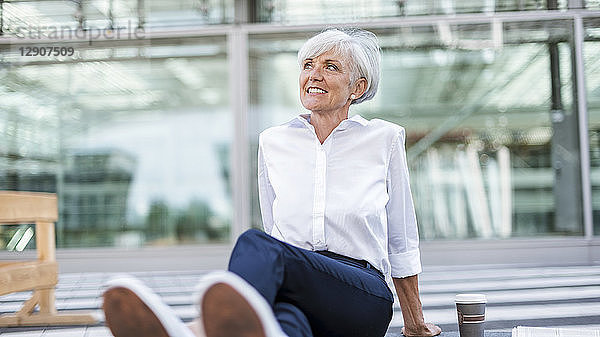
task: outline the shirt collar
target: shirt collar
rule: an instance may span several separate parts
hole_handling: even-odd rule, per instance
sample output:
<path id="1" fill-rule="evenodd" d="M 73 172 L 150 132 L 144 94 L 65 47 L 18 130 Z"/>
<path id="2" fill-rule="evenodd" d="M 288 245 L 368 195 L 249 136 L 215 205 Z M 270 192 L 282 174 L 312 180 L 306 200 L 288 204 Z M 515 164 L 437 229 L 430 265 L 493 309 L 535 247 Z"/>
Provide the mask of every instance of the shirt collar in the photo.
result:
<path id="1" fill-rule="evenodd" d="M 365 126 L 370 122 L 361 116 L 357 114 L 348 119 L 350 121 L 358 123 L 363 126 Z"/>
<path id="2" fill-rule="evenodd" d="M 303 125 L 309 127 L 310 125 L 310 114 L 306 113 L 307 114 L 301 114 L 297 116 L 289 122 L 287 122 L 291 124 L 289 125 L 296 125 L 300 126 Z M 362 125 L 360 126 L 365 126 L 370 122 L 358 114 L 355 115 L 341 122 L 341 124 L 346 123 L 356 123 Z"/>

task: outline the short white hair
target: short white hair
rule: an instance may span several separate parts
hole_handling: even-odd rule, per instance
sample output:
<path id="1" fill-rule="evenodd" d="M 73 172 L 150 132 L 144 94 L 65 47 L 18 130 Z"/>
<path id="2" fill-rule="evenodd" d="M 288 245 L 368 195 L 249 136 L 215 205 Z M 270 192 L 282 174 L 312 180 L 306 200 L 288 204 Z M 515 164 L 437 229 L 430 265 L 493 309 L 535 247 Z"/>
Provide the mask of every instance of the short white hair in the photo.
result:
<path id="1" fill-rule="evenodd" d="M 367 82 L 367 88 L 364 94 L 360 97 L 352 101 L 351 104 L 357 104 L 372 99 L 377 92 L 380 76 L 380 62 L 381 56 L 380 49 L 376 35 L 371 32 L 360 29 L 343 29 L 331 28 L 320 33 L 307 40 L 298 52 L 298 63 L 302 66 L 305 59 L 312 59 L 328 51 L 333 51 L 341 56 L 350 58 L 351 74 L 351 84 L 361 78 L 365 78 Z"/>

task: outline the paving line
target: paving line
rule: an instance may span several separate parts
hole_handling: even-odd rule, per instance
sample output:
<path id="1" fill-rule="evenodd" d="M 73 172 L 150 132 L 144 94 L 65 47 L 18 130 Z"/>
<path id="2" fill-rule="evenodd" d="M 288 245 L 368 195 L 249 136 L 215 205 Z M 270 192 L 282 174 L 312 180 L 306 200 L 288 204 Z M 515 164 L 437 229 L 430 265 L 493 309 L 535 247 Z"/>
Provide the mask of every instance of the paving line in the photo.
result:
<path id="1" fill-rule="evenodd" d="M 519 269 L 521 268 L 499 269 L 492 268 L 478 270 L 474 269 L 439 271 L 433 271 L 425 269 L 423 273 L 419 276 L 420 280 L 426 282 L 434 282 L 444 280 L 462 280 L 466 281 L 471 280 L 505 278 L 547 277 L 578 276 L 583 276 L 600 275 L 600 266 L 587 266 L 585 267 L 569 267 L 559 268 L 555 267 L 547 268 L 529 268 Z"/>
<path id="2" fill-rule="evenodd" d="M 523 321 L 535 319 L 542 319 L 563 318 L 593 316 L 600 316 L 600 303 L 578 303 L 574 304 L 561 304 L 539 305 L 521 305 L 513 307 L 490 307 L 486 308 L 486 322 L 499 321 Z M 454 308 L 444 309 L 424 310 L 424 314 L 426 321 L 434 322 L 437 324 L 453 324 L 457 322 L 457 314 Z M 391 325 L 392 327 L 403 326 L 401 313 L 395 309 Z"/>
<path id="3" fill-rule="evenodd" d="M 541 301 L 564 300 L 578 300 L 590 298 L 600 298 L 600 286 L 582 286 L 580 287 L 568 287 L 552 288 L 530 289 L 506 290 L 496 290 L 484 292 L 487 298 L 489 304 L 493 304 L 512 303 L 517 302 L 521 303 Z M 431 306 L 441 306 L 445 305 L 454 306 L 454 301 L 455 293 L 433 294 L 424 293 L 421 297 L 422 303 L 424 307 Z"/>
<path id="4" fill-rule="evenodd" d="M 521 279 L 512 279 L 489 281 L 459 282 L 441 282 L 433 284 L 423 284 L 419 286 L 421 293 L 437 293 L 460 292 L 464 292 L 504 290 L 515 289 L 542 288 L 556 287 L 583 286 L 587 286 L 600 285 L 600 276 L 588 276 L 584 277 L 543 278 Z"/>

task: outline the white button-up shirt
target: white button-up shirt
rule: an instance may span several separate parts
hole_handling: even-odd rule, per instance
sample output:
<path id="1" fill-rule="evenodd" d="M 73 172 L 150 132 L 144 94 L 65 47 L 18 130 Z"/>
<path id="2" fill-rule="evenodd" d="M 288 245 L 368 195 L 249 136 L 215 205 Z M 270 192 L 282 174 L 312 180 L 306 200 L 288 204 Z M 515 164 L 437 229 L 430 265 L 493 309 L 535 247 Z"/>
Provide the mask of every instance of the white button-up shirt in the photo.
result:
<path id="1" fill-rule="evenodd" d="M 409 176 L 404 145 L 405 133 L 403 128 L 395 124 L 377 119 L 369 121 L 357 115 L 340 123 L 321 145 L 314 128 L 309 122 L 310 115 L 300 115 L 285 124 L 267 129 L 259 135 L 258 178 L 260 205 L 265 232 L 278 239 L 298 247 L 313 250 L 327 250 L 357 259 L 366 260 L 382 272 L 390 284 L 392 277 L 404 277 L 421 273 L 421 267 L 417 226 L 414 208 L 409 185 Z"/>

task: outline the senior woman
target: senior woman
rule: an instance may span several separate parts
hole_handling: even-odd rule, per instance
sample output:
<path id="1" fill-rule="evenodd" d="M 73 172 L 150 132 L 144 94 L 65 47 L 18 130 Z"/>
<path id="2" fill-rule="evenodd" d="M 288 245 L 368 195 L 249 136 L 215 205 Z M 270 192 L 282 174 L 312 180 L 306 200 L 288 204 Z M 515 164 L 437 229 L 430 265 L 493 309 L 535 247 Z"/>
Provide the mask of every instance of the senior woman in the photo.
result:
<path id="1" fill-rule="evenodd" d="M 376 36 L 368 31 L 329 29 L 309 39 L 297 54 L 301 69 L 299 79 L 301 103 L 311 113 L 301 115 L 282 125 L 266 129 L 259 137 L 258 170 L 260 206 L 265 231 L 249 230 L 240 236 L 231 255 L 228 271 L 210 274 L 199 285 L 196 301 L 201 316 L 186 327 L 167 306 L 138 281 L 128 279 L 112 280 L 104 296 L 104 308 L 108 325 L 115 336 L 206 336 L 210 337 L 271 336 L 300 336 L 347 337 L 384 336 L 392 316 L 393 295 L 390 289 L 395 287 L 400 303 L 404 320 L 403 333 L 408 336 L 434 336 L 441 332 L 440 327 L 424 322 L 418 290 L 418 275 L 421 271 L 416 220 L 411 194 L 404 146 L 405 136 L 403 127 L 377 119 L 369 121 L 357 115 L 348 119 L 349 106 L 372 99 L 378 90 L 380 54 Z"/>

